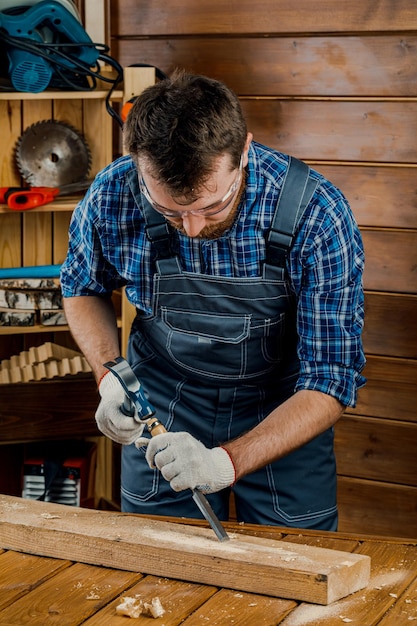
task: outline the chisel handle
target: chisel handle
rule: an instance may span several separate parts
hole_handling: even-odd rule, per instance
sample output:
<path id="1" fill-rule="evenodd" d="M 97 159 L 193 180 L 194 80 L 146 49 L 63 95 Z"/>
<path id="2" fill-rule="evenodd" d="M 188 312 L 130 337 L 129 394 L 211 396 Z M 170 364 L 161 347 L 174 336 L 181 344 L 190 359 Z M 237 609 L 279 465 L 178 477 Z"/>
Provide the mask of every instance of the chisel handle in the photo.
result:
<path id="1" fill-rule="evenodd" d="M 163 424 L 155 417 L 152 417 L 146 420 L 146 422 L 147 428 L 152 437 L 153 437 L 160 434 L 166 433 L 167 431 Z"/>

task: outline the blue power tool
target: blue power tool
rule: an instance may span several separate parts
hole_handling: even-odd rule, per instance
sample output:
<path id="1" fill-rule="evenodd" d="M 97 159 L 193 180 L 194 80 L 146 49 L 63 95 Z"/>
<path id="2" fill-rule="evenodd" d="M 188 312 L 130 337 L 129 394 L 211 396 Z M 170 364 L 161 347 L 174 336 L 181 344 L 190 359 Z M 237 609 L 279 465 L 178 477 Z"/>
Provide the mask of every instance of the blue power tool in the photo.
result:
<path id="1" fill-rule="evenodd" d="M 100 56 L 99 44 L 94 44 L 82 26 L 78 13 L 72 0 L 4 0 L 0 6 L 0 41 L 9 61 L 8 76 L 14 89 L 18 91 L 35 93 L 43 91 L 48 87 L 81 89 L 91 89 L 87 77 L 89 73 L 86 69 L 95 67 Z"/>

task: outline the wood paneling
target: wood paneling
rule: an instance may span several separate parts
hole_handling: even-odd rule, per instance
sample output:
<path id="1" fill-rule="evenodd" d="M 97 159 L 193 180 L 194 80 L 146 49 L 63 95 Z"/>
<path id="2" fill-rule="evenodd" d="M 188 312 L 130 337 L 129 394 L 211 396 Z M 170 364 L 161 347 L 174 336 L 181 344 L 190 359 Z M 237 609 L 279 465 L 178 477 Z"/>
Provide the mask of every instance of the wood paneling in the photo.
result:
<path id="1" fill-rule="evenodd" d="M 356 415 L 370 416 L 417 423 L 416 395 L 417 385 L 417 361 L 408 359 L 372 356 L 367 354 L 367 362 L 363 372 L 367 380 L 366 385 L 359 390 L 356 408 L 351 408 L 346 411 Z M 417 446 L 417 440 L 413 439 L 414 445 Z"/>
<path id="2" fill-rule="evenodd" d="M 397 483 L 417 487 L 417 423 L 401 422 L 395 422 L 389 419 L 368 418 L 361 416 L 345 415 L 335 426 L 335 448 L 338 464 L 338 472 L 345 476 Z"/>
<path id="3" fill-rule="evenodd" d="M 329 165 L 320 163 L 311 165 L 335 184 L 342 189 L 350 204 L 360 227 L 371 226 L 376 227 L 410 229 L 417 229 L 417 167 L 407 167 L 403 166 L 393 167 L 388 166 L 384 167 L 349 164 L 340 165 L 336 164 Z"/>
<path id="4" fill-rule="evenodd" d="M 417 295 L 394 295 L 382 293 L 365 293 L 365 322 L 363 336 L 365 351 L 369 354 L 417 359 Z"/>
<path id="5" fill-rule="evenodd" d="M 367 96 L 382 97 L 417 96 L 415 69 L 417 62 L 417 37 L 410 35 L 387 36 L 301 37 L 281 37 L 271 34 L 267 38 L 255 37 L 229 37 L 213 36 L 208 38 L 198 37 L 113 40 L 114 53 L 123 66 L 138 63 L 146 63 L 157 67 L 169 75 L 176 67 L 182 67 L 195 73 L 206 74 L 224 81 L 239 95 L 306 96 L 313 94 L 324 96 Z"/>
<path id="6" fill-rule="evenodd" d="M 249 130 L 253 132 L 255 140 L 302 159 L 312 160 L 359 161 L 410 163 L 417 163 L 417 102 L 351 101 L 311 100 L 295 100 L 275 98 L 250 98 L 242 97 L 242 104 L 247 120 Z"/>
<path id="7" fill-rule="evenodd" d="M 417 293 L 417 231 L 413 231 L 363 228 L 362 235 L 364 244 L 366 261 L 364 273 L 364 285 L 367 290 L 386 291 L 400 293 Z"/>
<path id="8" fill-rule="evenodd" d="M 370 534 L 417 538 L 417 488 L 398 485 L 391 483 L 339 476 L 338 480 L 339 530 L 354 533 L 359 531 Z"/>
<path id="9" fill-rule="evenodd" d="M 417 14 L 412 0 L 378 0 L 352 0 L 345 2 L 326 0 L 316 0 L 313 7 L 310 0 L 299 0 L 295 2 L 291 0 L 259 0 L 255 3 L 251 0 L 240 0 L 238 4 L 226 3 L 221 0 L 201 0 L 197 3 L 193 0 L 149 0 L 138 3 L 131 0 L 111 0 L 111 29 L 113 36 L 148 37 L 174 35 L 180 36 L 201 34 L 214 35 L 222 34 L 237 35 L 244 33 L 260 37 L 264 34 L 315 33 L 337 33 L 408 30 L 417 29 Z"/>

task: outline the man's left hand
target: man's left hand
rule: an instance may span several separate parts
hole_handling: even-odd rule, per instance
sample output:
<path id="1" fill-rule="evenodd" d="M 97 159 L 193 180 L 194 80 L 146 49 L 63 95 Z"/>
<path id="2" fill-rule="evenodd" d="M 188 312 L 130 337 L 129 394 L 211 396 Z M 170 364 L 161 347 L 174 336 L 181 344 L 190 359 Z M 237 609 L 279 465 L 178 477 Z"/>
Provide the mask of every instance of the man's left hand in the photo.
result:
<path id="1" fill-rule="evenodd" d="M 199 441 L 186 432 L 178 432 L 174 433 L 168 432 L 150 439 L 142 437 L 135 442 L 136 448 L 147 444 L 146 459 L 150 467 L 159 469 L 174 491 L 197 488 L 204 493 L 213 493 L 221 490 L 235 483 L 235 469 L 231 458 L 227 450 L 219 446 L 209 450 Z"/>

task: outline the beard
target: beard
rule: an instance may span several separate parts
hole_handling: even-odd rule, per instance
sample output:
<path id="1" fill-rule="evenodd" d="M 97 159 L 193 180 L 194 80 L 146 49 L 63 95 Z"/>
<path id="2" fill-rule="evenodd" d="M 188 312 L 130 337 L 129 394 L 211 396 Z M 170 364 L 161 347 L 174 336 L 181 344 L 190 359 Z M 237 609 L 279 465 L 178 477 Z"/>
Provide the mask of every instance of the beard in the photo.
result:
<path id="1" fill-rule="evenodd" d="M 238 194 L 228 214 L 224 220 L 208 224 L 194 237 L 198 239 L 206 239 L 211 240 L 220 238 L 233 224 L 237 214 L 237 210 L 242 198 L 246 184 L 246 173 L 244 169 L 241 183 Z M 174 228 L 182 234 L 188 236 L 182 225 L 182 221 L 169 219 Z"/>

